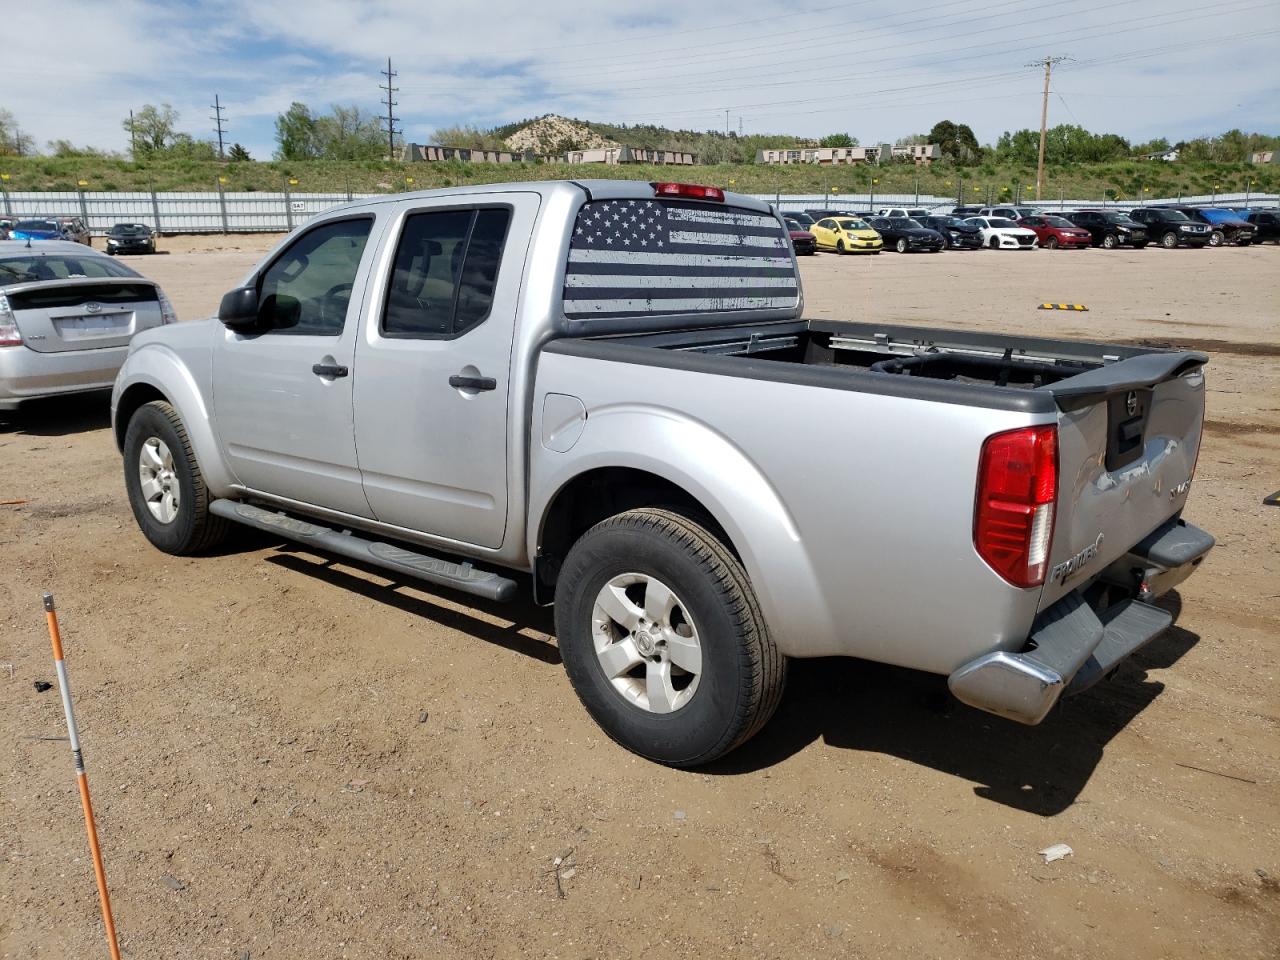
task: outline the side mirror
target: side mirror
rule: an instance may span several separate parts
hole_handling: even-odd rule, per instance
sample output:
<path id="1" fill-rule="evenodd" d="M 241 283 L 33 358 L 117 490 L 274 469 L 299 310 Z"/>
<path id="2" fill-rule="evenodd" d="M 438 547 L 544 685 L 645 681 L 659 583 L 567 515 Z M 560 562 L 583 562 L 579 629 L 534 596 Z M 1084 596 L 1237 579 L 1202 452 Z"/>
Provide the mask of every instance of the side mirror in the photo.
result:
<path id="1" fill-rule="evenodd" d="M 260 318 L 258 291 L 254 285 L 233 290 L 223 295 L 218 312 L 218 319 L 231 330 L 246 332 L 258 327 Z"/>

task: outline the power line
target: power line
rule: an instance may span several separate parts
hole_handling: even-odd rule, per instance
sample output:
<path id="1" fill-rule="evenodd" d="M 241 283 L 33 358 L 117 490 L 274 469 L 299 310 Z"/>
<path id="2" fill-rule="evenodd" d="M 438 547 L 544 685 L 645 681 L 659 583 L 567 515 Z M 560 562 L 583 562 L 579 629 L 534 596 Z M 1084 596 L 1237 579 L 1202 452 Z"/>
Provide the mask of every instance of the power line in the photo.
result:
<path id="1" fill-rule="evenodd" d="M 402 131 L 396 127 L 397 118 L 393 109 L 399 103 L 393 99 L 393 94 L 399 91 L 399 88 L 392 85 L 394 78 L 399 75 L 392 69 L 391 59 L 388 58 L 386 71 L 380 71 L 386 78 L 388 82 L 384 85 L 380 84 L 379 88 L 385 91 L 386 95 L 385 103 L 387 110 L 386 118 L 388 142 L 388 160 L 395 160 L 395 136 Z"/>
<path id="2" fill-rule="evenodd" d="M 215 104 L 210 107 L 215 110 L 215 114 L 209 118 L 215 121 L 215 130 L 218 140 L 218 151 L 219 159 L 225 159 L 224 144 L 224 139 L 225 127 L 223 115 L 224 108 L 221 107 L 219 96 L 215 93 Z M 132 132 L 132 122 L 131 124 L 131 134 Z"/>

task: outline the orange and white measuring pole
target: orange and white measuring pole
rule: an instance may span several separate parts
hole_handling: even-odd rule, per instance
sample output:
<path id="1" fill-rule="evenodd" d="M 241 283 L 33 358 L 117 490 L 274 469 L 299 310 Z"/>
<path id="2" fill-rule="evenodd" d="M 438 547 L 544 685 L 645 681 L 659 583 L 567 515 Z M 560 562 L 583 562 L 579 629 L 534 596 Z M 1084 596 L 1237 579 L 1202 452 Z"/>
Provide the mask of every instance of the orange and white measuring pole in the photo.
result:
<path id="1" fill-rule="evenodd" d="M 57 676 L 67 724 L 80 796 L 93 863 L 111 960 L 121 960 L 112 916 L 103 863 L 74 712 L 53 595 L 45 591 L 43 598 Z"/>

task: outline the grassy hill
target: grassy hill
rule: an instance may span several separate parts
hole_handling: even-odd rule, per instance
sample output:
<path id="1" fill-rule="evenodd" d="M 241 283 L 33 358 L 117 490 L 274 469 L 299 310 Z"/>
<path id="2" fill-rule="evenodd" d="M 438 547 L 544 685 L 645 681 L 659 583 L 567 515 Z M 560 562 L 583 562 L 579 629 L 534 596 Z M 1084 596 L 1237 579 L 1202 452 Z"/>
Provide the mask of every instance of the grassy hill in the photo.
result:
<path id="1" fill-rule="evenodd" d="M 491 182 L 599 177 L 652 180 L 673 178 L 722 186 L 748 193 L 823 193 L 834 187 L 841 192 L 866 192 L 873 184 L 877 194 L 919 193 L 955 196 L 962 185 L 966 202 L 1009 196 L 1034 184 L 1034 168 L 990 163 L 958 168 L 948 162 L 921 169 L 905 163 L 858 167 L 772 166 L 748 164 L 724 164 L 677 168 L 648 166 L 573 166 L 555 163 L 475 164 L 458 162 L 403 164 L 382 161 L 222 162 L 210 161 L 158 161 L 142 163 L 95 155 L 60 157 L 0 157 L 0 172 L 10 176 L 2 185 L 9 191 L 74 191 L 82 179 L 90 191 L 181 190 L 213 190 L 222 176 L 226 191 L 280 191 L 290 176 L 299 182 L 289 188 L 295 192 L 374 193 Z M 1243 192 L 1251 178 L 1253 192 L 1280 192 L 1280 171 L 1244 164 L 1124 161 L 1047 168 L 1046 198 L 1101 199 L 1112 196 L 1128 200 L 1207 193 Z"/>

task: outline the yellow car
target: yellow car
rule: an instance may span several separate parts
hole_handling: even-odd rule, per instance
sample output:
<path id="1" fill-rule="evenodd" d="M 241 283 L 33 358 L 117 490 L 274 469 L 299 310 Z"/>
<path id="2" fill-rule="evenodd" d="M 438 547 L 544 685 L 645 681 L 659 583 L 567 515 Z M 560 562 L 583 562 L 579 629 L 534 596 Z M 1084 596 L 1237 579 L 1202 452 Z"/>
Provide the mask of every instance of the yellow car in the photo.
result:
<path id="1" fill-rule="evenodd" d="M 808 228 L 815 236 L 818 249 L 833 250 L 838 253 L 879 253 L 883 247 L 883 241 L 879 234 L 861 219 L 853 217 L 822 218 Z"/>

